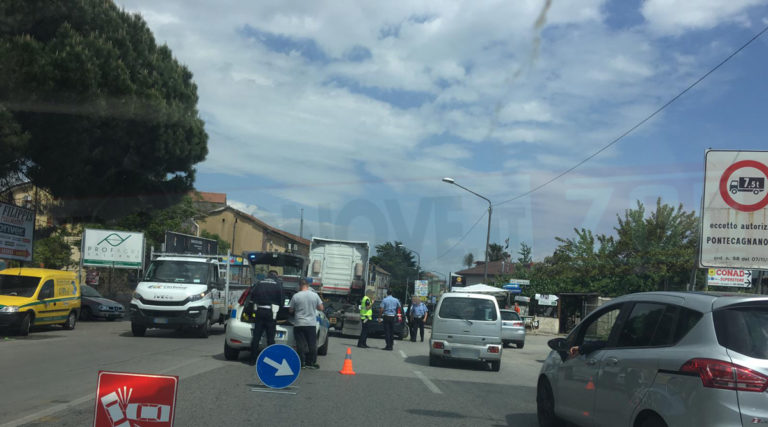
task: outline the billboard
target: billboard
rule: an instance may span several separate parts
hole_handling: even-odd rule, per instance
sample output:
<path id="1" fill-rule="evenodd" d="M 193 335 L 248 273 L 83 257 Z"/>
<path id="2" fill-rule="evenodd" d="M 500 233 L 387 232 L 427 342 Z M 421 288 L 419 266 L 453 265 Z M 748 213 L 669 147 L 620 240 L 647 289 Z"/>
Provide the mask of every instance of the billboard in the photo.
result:
<path id="1" fill-rule="evenodd" d="M 752 287 L 752 272 L 749 270 L 711 268 L 708 269 L 707 286 L 743 287 L 744 288 Z"/>
<path id="2" fill-rule="evenodd" d="M 165 247 L 164 251 L 168 253 L 183 254 L 192 254 L 215 255 L 218 253 L 218 242 L 215 240 L 174 232 L 166 231 L 165 236 Z"/>
<path id="3" fill-rule="evenodd" d="M 0 203 L 0 258 L 24 261 L 31 261 L 32 257 L 34 238 L 33 240 L 35 217 L 35 212 L 32 210 L 4 203 Z"/>
<path id="4" fill-rule="evenodd" d="M 463 276 L 454 274 L 452 272 L 451 277 L 451 281 L 450 285 L 451 289 L 455 287 L 462 287 L 466 286 L 466 284 Z"/>
<path id="5" fill-rule="evenodd" d="M 138 269 L 142 268 L 144 248 L 144 233 L 136 232 L 118 231 L 94 229 L 85 229 L 83 238 L 82 265 L 87 266 L 93 266 Z"/>
<path id="6" fill-rule="evenodd" d="M 415 283 L 415 295 L 421 297 L 427 297 L 429 294 L 429 284 L 427 280 L 416 280 Z"/>
<path id="7" fill-rule="evenodd" d="M 700 239 L 699 263 L 701 267 L 722 267 L 738 269 L 768 269 L 768 193 L 765 188 L 768 177 L 768 151 L 730 151 L 708 150 L 705 157 L 705 178 Z"/>

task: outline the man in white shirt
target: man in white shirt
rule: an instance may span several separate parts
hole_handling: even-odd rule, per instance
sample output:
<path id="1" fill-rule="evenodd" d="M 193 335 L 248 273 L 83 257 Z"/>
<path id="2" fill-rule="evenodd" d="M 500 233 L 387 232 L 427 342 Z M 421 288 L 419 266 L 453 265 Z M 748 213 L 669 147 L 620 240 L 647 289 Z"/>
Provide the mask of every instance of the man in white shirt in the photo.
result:
<path id="1" fill-rule="evenodd" d="M 299 293 L 294 294 L 289 303 L 289 310 L 295 317 L 293 330 L 299 355 L 301 360 L 302 368 L 311 369 L 319 369 L 317 362 L 317 310 L 323 311 L 323 304 L 321 299 L 315 292 L 310 290 L 307 281 L 301 278 Z"/>

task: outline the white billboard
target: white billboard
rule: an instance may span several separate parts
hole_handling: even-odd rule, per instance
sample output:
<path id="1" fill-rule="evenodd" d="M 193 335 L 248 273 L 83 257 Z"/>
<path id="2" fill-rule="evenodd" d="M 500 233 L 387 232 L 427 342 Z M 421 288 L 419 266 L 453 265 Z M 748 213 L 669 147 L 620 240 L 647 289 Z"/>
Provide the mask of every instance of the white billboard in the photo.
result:
<path id="1" fill-rule="evenodd" d="M 4 203 L 0 203 L 0 258 L 24 261 L 31 261 L 33 252 L 35 212 L 32 210 Z"/>
<path id="2" fill-rule="evenodd" d="M 82 264 L 86 266 L 96 266 L 122 268 L 133 268 L 138 269 L 142 268 L 142 264 L 144 249 L 144 233 L 93 229 L 86 229 L 84 232 L 83 241 Z"/>
<path id="3" fill-rule="evenodd" d="M 752 272 L 748 270 L 732 269 L 714 268 L 708 269 L 707 284 L 709 286 L 741 287 L 747 288 L 752 286 Z"/>
<path id="4" fill-rule="evenodd" d="M 768 180 L 768 151 L 730 151 L 708 150 L 705 157 L 705 180 L 702 213 L 701 236 L 699 262 L 701 267 L 721 267 L 741 269 L 768 269 L 768 192 L 765 185 Z"/>
<path id="5" fill-rule="evenodd" d="M 429 293 L 429 285 L 427 280 L 416 280 L 415 283 L 415 295 L 419 297 L 427 297 Z"/>

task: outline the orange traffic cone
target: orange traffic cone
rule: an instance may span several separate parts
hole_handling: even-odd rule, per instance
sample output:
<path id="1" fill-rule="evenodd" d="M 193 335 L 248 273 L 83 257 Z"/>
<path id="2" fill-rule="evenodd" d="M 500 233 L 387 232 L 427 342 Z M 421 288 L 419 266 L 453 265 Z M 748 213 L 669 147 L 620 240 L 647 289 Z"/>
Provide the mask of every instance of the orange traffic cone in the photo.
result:
<path id="1" fill-rule="evenodd" d="M 356 375 L 356 374 L 353 369 L 353 365 L 351 357 L 351 348 L 348 347 L 345 359 L 343 365 L 342 370 L 338 372 L 340 372 L 340 374 L 345 375 Z"/>

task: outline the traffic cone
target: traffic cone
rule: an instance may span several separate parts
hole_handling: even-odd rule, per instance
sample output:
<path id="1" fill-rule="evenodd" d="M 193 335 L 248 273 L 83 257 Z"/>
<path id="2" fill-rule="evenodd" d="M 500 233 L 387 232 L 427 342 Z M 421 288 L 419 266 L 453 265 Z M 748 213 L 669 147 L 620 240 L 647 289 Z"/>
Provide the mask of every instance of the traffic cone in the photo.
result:
<path id="1" fill-rule="evenodd" d="M 353 365 L 351 355 L 351 348 L 348 347 L 345 359 L 343 365 L 342 370 L 338 372 L 340 372 L 340 374 L 345 375 L 356 375 L 356 374 L 353 369 Z"/>

